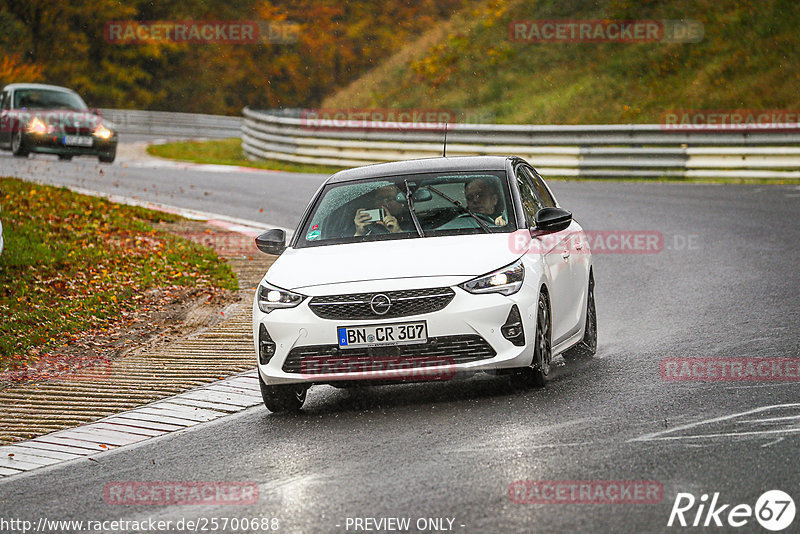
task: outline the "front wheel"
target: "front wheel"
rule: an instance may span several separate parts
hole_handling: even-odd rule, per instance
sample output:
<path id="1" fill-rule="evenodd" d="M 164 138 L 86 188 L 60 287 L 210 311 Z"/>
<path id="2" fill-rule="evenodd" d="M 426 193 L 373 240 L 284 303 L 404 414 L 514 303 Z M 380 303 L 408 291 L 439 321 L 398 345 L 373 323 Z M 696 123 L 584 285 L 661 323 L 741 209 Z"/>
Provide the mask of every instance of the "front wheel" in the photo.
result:
<path id="1" fill-rule="evenodd" d="M 562 354 L 568 363 L 589 359 L 595 355 L 597 347 L 597 321 L 594 294 L 594 283 L 593 274 L 590 273 L 587 302 L 586 323 L 584 336 L 580 342 Z"/>
<path id="2" fill-rule="evenodd" d="M 116 153 L 116 149 L 113 150 L 108 152 L 105 152 L 98 155 L 98 158 L 100 162 L 107 163 L 112 163 L 115 159 Z"/>
<path id="3" fill-rule="evenodd" d="M 265 405 L 267 409 L 274 413 L 287 412 L 295 412 L 301 410 L 306 398 L 307 386 L 294 384 L 270 386 L 265 384 L 259 374 L 259 382 L 262 396 Z"/>
<path id="4" fill-rule="evenodd" d="M 27 157 L 29 153 L 29 150 L 27 146 L 21 130 L 17 130 L 12 133 L 11 143 L 11 147 L 13 155 L 19 157 Z"/>
<path id="5" fill-rule="evenodd" d="M 552 358 L 551 341 L 551 325 L 548 301 L 546 295 L 540 292 L 537 310 L 536 333 L 534 339 L 534 356 L 531 366 L 519 370 L 515 376 L 514 382 L 522 386 L 544 387 L 549 380 L 550 366 Z"/>

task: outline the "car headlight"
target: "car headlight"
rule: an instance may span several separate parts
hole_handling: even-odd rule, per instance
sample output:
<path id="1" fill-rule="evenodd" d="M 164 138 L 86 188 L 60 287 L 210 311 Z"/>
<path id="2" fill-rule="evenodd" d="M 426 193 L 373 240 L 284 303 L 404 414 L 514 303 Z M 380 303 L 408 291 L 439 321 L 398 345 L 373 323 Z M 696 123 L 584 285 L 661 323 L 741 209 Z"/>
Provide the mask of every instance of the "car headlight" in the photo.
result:
<path id="1" fill-rule="evenodd" d="M 30 133 L 41 134 L 47 133 L 48 129 L 42 120 L 35 116 L 28 125 L 26 130 Z"/>
<path id="2" fill-rule="evenodd" d="M 281 289 L 263 282 L 259 286 L 257 292 L 257 300 L 259 309 L 265 313 L 269 313 L 275 309 L 296 307 L 305 299 L 304 295 Z"/>
<path id="3" fill-rule="evenodd" d="M 524 267 L 521 259 L 509 265 L 500 269 L 465 282 L 458 286 L 472 294 L 493 293 L 500 293 L 504 295 L 510 295 L 519 291 L 522 286 L 524 279 Z"/>
<path id="4" fill-rule="evenodd" d="M 99 138 L 104 139 L 109 139 L 113 134 L 113 132 L 107 128 L 102 124 L 98 124 L 96 128 L 93 133 L 93 135 Z"/>

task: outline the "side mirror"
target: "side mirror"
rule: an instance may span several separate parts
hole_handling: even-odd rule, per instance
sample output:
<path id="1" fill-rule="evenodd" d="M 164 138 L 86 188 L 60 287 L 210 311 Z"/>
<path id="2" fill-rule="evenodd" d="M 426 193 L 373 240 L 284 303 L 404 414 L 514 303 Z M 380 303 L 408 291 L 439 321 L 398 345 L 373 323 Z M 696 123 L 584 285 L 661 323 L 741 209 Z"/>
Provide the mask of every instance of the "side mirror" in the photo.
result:
<path id="1" fill-rule="evenodd" d="M 255 238 L 255 242 L 258 249 L 263 252 L 269 254 L 280 255 L 285 249 L 285 239 L 286 235 L 284 230 L 276 229 L 272 229 L 262 234 Z"/>
<path id="2" fill-rule="evenodd" d="M 91 108 L 90 107 L 89 112 L 97 116 L 102 118 L 102 113 L 100 109 L 98 108 Z"/>
<path id="3" fill-rule="evenodd" d="M 536 227 L 533 231 L 540 233 L 548 233 L 561 231 L 565 229 L 571 224 L 572 218 L 572 213 L 562 208 L 546 207 L 541 209 L 537 212 L 535 217 Z"/>

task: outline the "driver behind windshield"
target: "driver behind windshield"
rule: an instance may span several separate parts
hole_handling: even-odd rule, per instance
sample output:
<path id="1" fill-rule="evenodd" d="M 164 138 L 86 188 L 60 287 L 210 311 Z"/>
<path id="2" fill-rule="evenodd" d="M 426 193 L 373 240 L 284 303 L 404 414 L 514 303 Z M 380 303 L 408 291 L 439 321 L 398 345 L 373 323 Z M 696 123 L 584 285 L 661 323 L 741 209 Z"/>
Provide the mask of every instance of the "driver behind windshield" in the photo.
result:
<path id="1" fill-rule="evenodd" d="M 397 196 L 401 191 L 394 185 L 386 185 L 375 190 L 375 203 L 376 209 L 383 208 L 385 215 L 381 220 L 374 221 L 366 209 L 362 208 L 357 210 L 354 218 L 355 228 L 355 236 L 362 236 L 372 233 L 371 226 L 379 226 L 391 233 L 396 233 L 409 230 L 411 226 L 407 216 L 407 211 L 402 203 L 397 201 Z"/>
<path id="2" fill-rule="evenodd" d="M 467 208 L 471 211 L 477 214 L 482 214 L 491 218 L 496 226 L 505 226 L 507 221 L 503 218 L 504 204 L 495 182 L 487 178 L 481 177 L 472 180 L 465 185 L 465 195 L 467 202 Z"/>

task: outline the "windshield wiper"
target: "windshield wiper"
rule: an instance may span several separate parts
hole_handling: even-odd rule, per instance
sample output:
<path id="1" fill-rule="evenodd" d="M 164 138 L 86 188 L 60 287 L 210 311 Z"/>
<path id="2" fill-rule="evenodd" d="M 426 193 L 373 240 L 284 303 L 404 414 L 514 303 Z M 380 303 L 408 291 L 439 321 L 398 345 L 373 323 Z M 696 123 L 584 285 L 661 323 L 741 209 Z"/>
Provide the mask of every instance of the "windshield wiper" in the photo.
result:
<path id="1" fill-rule="evenodd" d="M 406 194 L 409 210 L 416 229 L 420 237 L 424 237 L 424 233 L 415 212 L 413 196 L 407 179 L 404 179 L 404 183 L 406 190 Z"/>
<path id="2" fill-rule="evenodd" d="M 458 201 L 451 198 L 434 187 L 432 186 L 427 186 L 428 189 L 436 193 L 440 196 L 454 205 L 473 218 L 486 233 L 492 233 L 488 225 L 481 219 L 477 216 L 468 208 Z"/>

